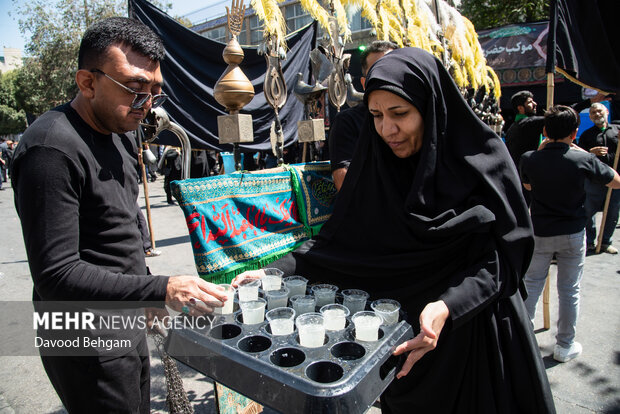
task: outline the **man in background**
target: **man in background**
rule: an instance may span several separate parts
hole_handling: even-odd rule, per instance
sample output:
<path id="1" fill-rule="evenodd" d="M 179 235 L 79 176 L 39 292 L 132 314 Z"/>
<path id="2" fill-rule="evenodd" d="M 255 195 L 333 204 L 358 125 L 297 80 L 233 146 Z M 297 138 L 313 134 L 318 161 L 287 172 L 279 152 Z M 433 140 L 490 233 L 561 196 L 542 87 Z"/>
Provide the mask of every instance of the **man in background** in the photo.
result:
<path id="1" fill-rule="evenodd" d="M 605 105 L 598 103 L 593 103 L 588 114 L 594 125 L 582 133 L 578 143 L 580 147 L 594 155 L 603 163 L 613 168 L 616 153 L 618 146 L 618 139 L 619 129 L 614 125 L 608 124 L 608 111 Z M 595 216 L 597 212 L 603 210 L 606 197 L 608 190 L 606 186 L 587 180 L 586 184 L 586 198 L 585 205 L 587 221 L 586 226 L 586 237 L 588 250 L 594 251 L 597 245 Z M 618 249 L 612 245 L 612 237 L 620 216 L 620 190 L 612 190 L 605 223 L 600 228 L 603 233 L 601 247 L 601 251 L 617 255 Z"/>
<path id="2" fill-rule="evenodd" d="M 362 126 L 369 108 L 362 101 L 359 104 L 354 107 L 345 109 L 336 116 L 330 129 L 329 140 L 329 149 L 332 174 L 335 186 L 339 192 L 353 155 Z M 389 52 L 398 48 L 395 43 L 387 41 L 374 41 L 365 49 L 361 56 L 361 66 L 363 75 L 360 80 L 363 88 L 364 86 L 367 73 L 370 68 L 376 61 Z"/>

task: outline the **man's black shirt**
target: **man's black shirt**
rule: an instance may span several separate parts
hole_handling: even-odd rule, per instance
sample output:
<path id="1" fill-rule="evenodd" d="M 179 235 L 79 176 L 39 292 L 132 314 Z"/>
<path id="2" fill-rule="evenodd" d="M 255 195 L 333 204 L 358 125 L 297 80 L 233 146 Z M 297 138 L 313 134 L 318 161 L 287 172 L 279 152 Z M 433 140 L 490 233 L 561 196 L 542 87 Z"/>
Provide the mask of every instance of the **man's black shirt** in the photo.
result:
<path id="1" fill-rule="evenodd" d="M 585 150 L 589 152 L 592 147 L 603 146 L 608 148 L 608 154 L 601 156 L 597 156 L 597 158 L 607 165 L 613 168 L 613 165 L 618 144 L 618 128 L 614 126 L 610 125 L 603 130 L 601 128 L 594 126 L 583 132 L 578 142 L 578 145 Z"/>
<path id="2" fill-rule="evenodd" d="M 332 171 L 342 168 L 348 168 L 357 144 L 358 138 L 368 110 L 366 104 L 360 103 L 356 106 L 342 111 L 335 118 L 333 124 L 330 129 L 329 140 L 329 145 L 331 168 Z"/>
<path id="3" fill-rule="evenodd" d="M 531 213 L 535 236 L 547 237 L 577 233 L 585 228 L 586 218 L 584 205 L 585 197 L 584 182 L 586 178 L 605 184 L 609 183 L 614 177 L 612 169 L 603 164 L 592 154 L 570 148 L 567 144 L 558 142 L 550 142 L 542 150 L 526 152 L 521 158 L 520 171 L 522 182 L 532 186 L 532 196 Z"/>
<path id="4" fill-rule="evenodd" d="M 518 167 L 522 155 L 526 152 L 536 150 L 540 144 L 542 131 L 544 126 L 544 117 L 540 116 L 530 116 L 512 124 L 506 133 L 506 144 L 511 157 L 516 166 Z"/>

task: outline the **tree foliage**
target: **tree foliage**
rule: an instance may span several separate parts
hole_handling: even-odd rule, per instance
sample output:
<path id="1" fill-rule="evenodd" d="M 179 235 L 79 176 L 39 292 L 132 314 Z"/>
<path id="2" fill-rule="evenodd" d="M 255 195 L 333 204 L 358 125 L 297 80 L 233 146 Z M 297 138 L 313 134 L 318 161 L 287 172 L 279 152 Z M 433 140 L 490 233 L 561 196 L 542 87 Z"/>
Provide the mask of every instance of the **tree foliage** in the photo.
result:
<path id="1" fill-rule="evenodd" d="M 13 108 L 6 105 L 0 104 L 0 135 L 15 134 L 23 132 L 26 128 L 26 116 L 23 110 L 18 111 Z"/>
<path id="2" fill-rule="evenodd" d="M 0 135 L 21 133 L 26 129 L 26 116 L 24 111 L 19 109 L 20 108 L 16 99 L 17 82 L 18 70 L 14 70 L 4 73 L 0 73 Z"/>
<path id="3" fill-rule="evenodd" d="M 549 15 L 549 0 L 504 0 L 500 1 L 494 0 L 463 0 L 458 8 L 459 12 L 466 17 L 473 23 L 476 30 L 480 30 L 510 24 L 531 22 L 547 20 Z"/>
<path id="4" fill-rule="evenodd" d="M 75 76 L 79 46 L 83 33 L 94 22 L 107 17 L 127 15 L 127 0 L 59 0 L 51 2 L 47 0 L 32 0 L 28 2 L 18 2 L 13 0 L 14 8 L 17 12 L 21 33 L 30 35 L 30 40 L 26 46 L 27 57 L 17 76 L 17 88 L 15 95 L 19 107 L 32 114 L 38 115 L 73 98 L 77 92 Z M 165 10 L 171 7 L 170 3 L 156 1 L 152 2 Z"/>

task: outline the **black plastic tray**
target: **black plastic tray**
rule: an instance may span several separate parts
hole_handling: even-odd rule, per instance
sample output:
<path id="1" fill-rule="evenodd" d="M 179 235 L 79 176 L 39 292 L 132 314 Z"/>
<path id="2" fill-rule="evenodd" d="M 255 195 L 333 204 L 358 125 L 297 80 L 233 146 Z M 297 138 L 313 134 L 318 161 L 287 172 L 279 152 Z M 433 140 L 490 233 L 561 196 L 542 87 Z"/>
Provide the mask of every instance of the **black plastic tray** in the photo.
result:
<path id="1" fill-rule="evenodd" d="M 398 358 L 391 356 L 395 346 L 413 337 L 412 327 L 404 321 L 392 326 L 381 326 L 380 339 L 375 342 L 356 341 L 353 327 L 348 319 L 345 330 L 338 332 L 326 331 L 326 343 L 320 348 L 304 348 L 298 342 L 297 332 L 287 336 L 271 336 L 267 321 L 256 325 L 245 325 L 240 322 L 239 312 L 231 315 L 217 317 L 212 327 L 170 330 L 165 347 L 171 356 L 222 384 L 270 408 L 287 413 L 365 413 L 395 377 Z"/>

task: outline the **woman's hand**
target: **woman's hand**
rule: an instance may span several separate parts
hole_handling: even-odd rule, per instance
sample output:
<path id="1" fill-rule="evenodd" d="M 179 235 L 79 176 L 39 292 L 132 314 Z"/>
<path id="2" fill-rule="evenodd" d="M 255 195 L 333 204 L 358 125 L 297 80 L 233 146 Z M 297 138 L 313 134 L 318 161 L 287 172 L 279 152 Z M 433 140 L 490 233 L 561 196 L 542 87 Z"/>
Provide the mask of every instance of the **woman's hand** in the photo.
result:
<path id="1" fill-rule="evenodd" d="M 443 301 L 438 301 L 427 304 L 421 313 L 419 318 L 420 324 L 420 333 L 414 338 L 399 345 L 395 350 L 393 354 L 397 356 L 409 351 L 409 354 L 401 370 L 396 376 L 399 379 L 408 374 L 414 364 L 422 358 L 426 353 L 435 349 L 440 334 L 449 315 L 449 310 Z"/>
<path id="2" fill-rule="evenodd" d="M 242 280 L 252 280 L 261 279 L 265 274 L 264 270 L 260 269 L 258 270 L 253 270 L 244 272 L 236 276 L 231 282 L 232 287 L 237 288 Z"/>

